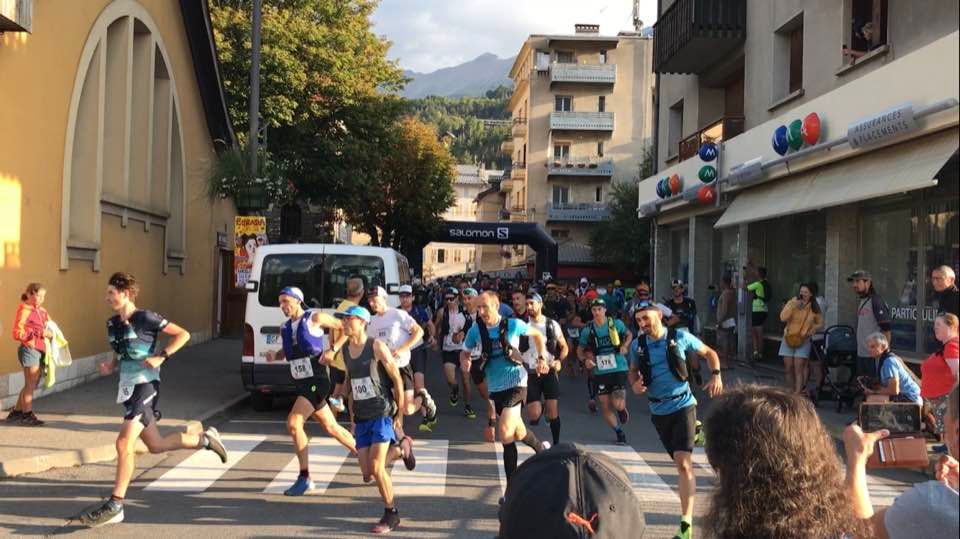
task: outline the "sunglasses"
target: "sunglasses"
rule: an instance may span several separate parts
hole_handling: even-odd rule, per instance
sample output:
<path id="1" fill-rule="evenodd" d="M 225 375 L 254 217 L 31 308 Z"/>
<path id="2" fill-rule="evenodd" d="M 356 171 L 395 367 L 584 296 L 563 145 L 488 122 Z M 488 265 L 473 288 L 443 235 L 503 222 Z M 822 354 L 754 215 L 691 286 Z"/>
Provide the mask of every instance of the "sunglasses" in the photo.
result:
<path id="1" fill-rule="evenodd" d="M 444 299 L 447 301 L 456 301 L 457 299 L 457 297 L 448 297 Z"/>

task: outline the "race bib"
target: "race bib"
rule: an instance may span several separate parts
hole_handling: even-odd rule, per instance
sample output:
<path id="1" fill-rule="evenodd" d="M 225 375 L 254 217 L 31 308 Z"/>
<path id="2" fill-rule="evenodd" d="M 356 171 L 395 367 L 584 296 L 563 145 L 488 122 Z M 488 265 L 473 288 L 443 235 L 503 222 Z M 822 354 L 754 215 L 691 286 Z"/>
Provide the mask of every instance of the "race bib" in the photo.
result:
<path id="1" fill-rule="evenodd" d="M 124 384 L 122 382 L 119 386 L 116 403 L 123 403 L 131 398 L 136 384 Z"/>
<path id="2" fill-rule="evenodd" d="M 596 360 L 597 368 L 601 371 L 612 370 L 616 368 L 616 356 L 613 354 L 604 354 L 602 355 L 597 355 Z"/>
<path id="3" fill-rule="evenodd" d="M 567 329 L 568 336 L 572 338 L 579 338 L 580 334 L 580 329 L 578 328 L 572 328 L 572 327 Z"/>
<path id="4" fill-rule="evenodd" d="M 294 379 L 299 380 L 307 378 L 312 378 L 314 374 L 309 356 L 289 361 L 291 374 Z"/>
<path id="5" fill-rule="evenodd" d="M 368 377 L 357 379 L 351 379 L 352 392 L 354 400 L 364 400 L 372 398 L 376 396 L 372 379 Z"/>

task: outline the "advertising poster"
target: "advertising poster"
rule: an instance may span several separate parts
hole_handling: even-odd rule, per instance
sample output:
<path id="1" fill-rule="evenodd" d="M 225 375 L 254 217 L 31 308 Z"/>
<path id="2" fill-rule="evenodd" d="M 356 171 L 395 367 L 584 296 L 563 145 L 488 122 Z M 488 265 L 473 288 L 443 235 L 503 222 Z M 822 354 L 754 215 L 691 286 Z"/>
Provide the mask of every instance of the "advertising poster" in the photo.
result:
<path id="1" fill-rule="evenodd" d="M 235 216 L 235 233 L 234 266 L 235 286 L 242 289 L 249 279 L 256 251 L 260 246 L 267 243 L 266 228 L 266 218 L 253 216 Z"/>

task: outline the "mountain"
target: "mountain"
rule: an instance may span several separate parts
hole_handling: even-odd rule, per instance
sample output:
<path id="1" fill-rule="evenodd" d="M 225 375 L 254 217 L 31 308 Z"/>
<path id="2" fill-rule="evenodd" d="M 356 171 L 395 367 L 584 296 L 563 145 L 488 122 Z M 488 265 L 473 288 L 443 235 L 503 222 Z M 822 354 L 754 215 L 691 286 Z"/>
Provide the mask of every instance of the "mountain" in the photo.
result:
<path id="1" fill-rule="evenodd" d="M 512 82 L 508 77 L 509 71 L 513 64 L 514 58 L 501 59 L 491 53 L 485 53 L 470 61 L 459 65 L 440 69 L 430 73 L 421 73 L 405 70 L 404 75 L 412 79 L 406 86 L 402 94 L 405 98 L 414 99 L 432 95 L 448 97 L 481 96 L 487 91 L 502 85 L 512 87 Z"/>

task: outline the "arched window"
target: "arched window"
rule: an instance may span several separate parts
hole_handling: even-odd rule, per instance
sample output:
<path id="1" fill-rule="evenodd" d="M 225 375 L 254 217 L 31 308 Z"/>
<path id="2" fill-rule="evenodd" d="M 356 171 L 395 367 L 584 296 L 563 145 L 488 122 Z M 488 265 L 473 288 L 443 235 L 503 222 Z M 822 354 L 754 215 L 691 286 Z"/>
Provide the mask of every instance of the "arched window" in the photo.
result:
<path id="1" fill-rule="evenodd" d="M 100 268 L 101 217 L 103 213 L 120 217 L 122 226 L 127 227 L 130 220 L 142 222 L 146 233 L 153 226 L 164 227 L 163 271 L 176 266 L 183 273 L 186 247 L 185 226 L 185 172 L 179 101 L 166 48 L 154 22 L 144 8 L 134 0 L 116 0 L 105 8 L 91 29 L 79 63 L 69 113 L 64 161 L 61 249 L 61 269 L 68 269 L 70 260 L 91 260 L 94 271 Z"/>

